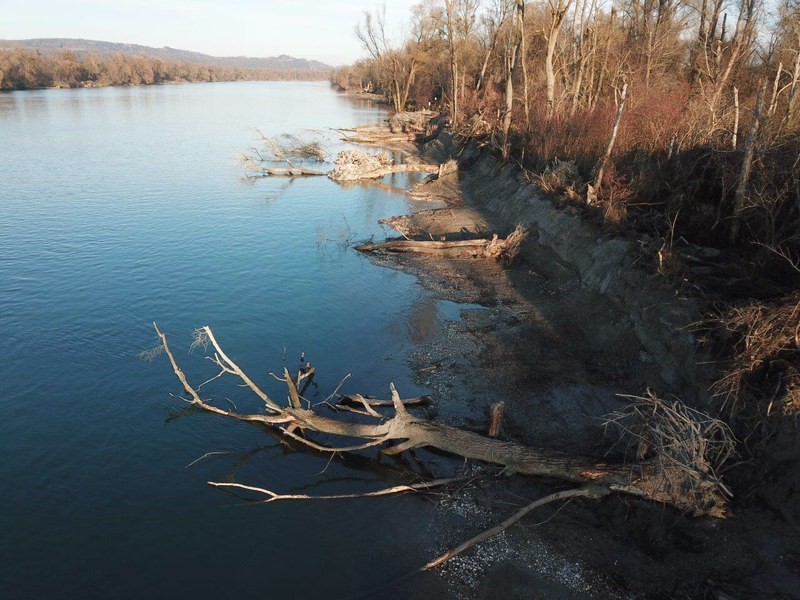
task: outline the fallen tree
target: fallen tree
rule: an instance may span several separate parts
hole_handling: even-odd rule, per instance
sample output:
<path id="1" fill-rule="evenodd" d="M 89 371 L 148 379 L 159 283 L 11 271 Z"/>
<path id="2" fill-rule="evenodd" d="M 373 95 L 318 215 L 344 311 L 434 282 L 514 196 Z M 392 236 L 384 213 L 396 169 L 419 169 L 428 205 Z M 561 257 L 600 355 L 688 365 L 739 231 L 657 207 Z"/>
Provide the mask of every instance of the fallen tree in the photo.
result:
<path id="1" fill-rule="evenodd" d="M 428 164 L 412 162 L 408 163 L 398 163 L 394 161 L 386 154 L 372 154 L 354 149 L 349 149 L 341 152 L 336 156 L 334 169 L 328 173 L 328 177 L 335 181 L 353 181 L 379 178 L 389 174 L 405 172 L 438 172 L 440 164 Z"/>
<path id="2" fill-rule="evenodd" d="M 256 170 L 263 176 L 284 177 L 326 176 L 325 172 L 297 167 L 292 167 L 282 168 L 278 167 L 274 168 L 268 167 L 260 167 Z"/>
<path id="3" fill-rule="evenodd" d="M 425 110 L 416 112 L 396 112 L 388 122 L 364 125 L 353 128 L 337 130 L 347 134 L 342 140 L 347 142 L 371 145 L 379 145 L 383 147 L 419 142 L 429 137 L 437 128 L 431 125 L 431 120 L 438 114 Z"/>
<path id="4" fill-rule="evenodd" d="M 522 226 L 518 226 L 507 238 L 499 238 L 496 233 L 489 239 L 458 240 L 454 241 L 440 240 L 411 240 L 407 239 L 357 245 L 356 250 L 369 253 L 380 252 L 425 254 L 441 256 L 452 258 L 491 258 L 510 261 L 517 255 L 521 244 L 527 235 L 527 231 Z"/>
<path id="5" fill-rule="evenodd" d="M 240 160 L 246 172 L 256 172 L 262 176 L 292 177 L 315 176 L 324 176 L 326 172 L 296 165 L 292 160 L 297 159 L 303 161 L 310 160 L 316 162 L 324 162 L 328 156 L 328 150 L 323 147 L 321 143 L 314 141 L 305 141 L 290 135 L 282 135 L 276 140 L 255 129 L 262 144 L 261 148 L 255 147 L 251 148 L 251 154 L 242 154 Z M 284 163 L 286 167 L 270 166 L 277 163 Z"/>
<path id="6" fill-rule="evenodd" d="M 220 371 L 211 381 L 227 374 L 235 377 L 263 403 L 264 413 L 242 413 L 217 407 L 202 398 L 197 388 L 190 384 L 170 349 L 166 335 L 153 325 L 161 343 L 157 349 L 165 353 L 191 404 L 202 410 L 228 418 L 269 426 L 278 434 L 315 450 L 326 452 L 350 452 L 377 447 L 385 454 L 394 455 L 417 448 L 429 447 L 465 458 L 502 466 L 510 473 L 549 477 L 578 484 L 576 495 L 597 497 L 616 492 L 670 505 L 693 515 L 724 516 L 728 492 L 714 470 L 730 455 L 732 443 L 723 424 L 694 411 L 685 412 L 678 403 L 670 406 L 653 397 L 637 398 L 632 411 L 613 415 L 608 423 L 620 426 L 637 446 L 638 461 L 614 464 L 488 437 L 428 420 L 411 414 L 394 386 L 390 383 L 392 416 L 381 416 L 364 396 L 350 396 L 348 400 L 365 409 L 359 412 L 372 422 L 357 422 L 343 418 L 341 412 L 332 417 L 321 413 L 325 408 L 305 406 L 298 388 L 300 376 L 295 380 L 285 368 L 281 379 L 287 386 L 288 402 L 284 406 L 270 398 L 222 349 L 209 326 L 196 329 L 194 346 L 212 347 L 213 353 L 209 358 Z M 356 442 L 333 447 L 313 440 L 314 434 L 324 434 Z M 650 414 L 661 417 L 654 423 L 647 423 Z"/>
<path id="7" fill-rule="evenodd" d="M 252 155 L 241 155 L 241 161 L 247 173 L 256 173 L 261 176 L 293 177 L 326 176 L 337 182 L 346 182 L 380 178 L 389 174 L 408 172 L 439 173 L 444 165 L 413 162 L 403 163 L 395 162 L 385 154 L 372 154 L 360 150 L 350 149 L 339 152 L 334 161 L 334 168 L 328 171 L 307 168 L 294 164 L 291 153 L 286 152 L 264 135 L 265 140 L 272 144 L 274 149 L 268 156 L 254 148 Z M 287 166 L 276 166 L 281 163 Z"/>

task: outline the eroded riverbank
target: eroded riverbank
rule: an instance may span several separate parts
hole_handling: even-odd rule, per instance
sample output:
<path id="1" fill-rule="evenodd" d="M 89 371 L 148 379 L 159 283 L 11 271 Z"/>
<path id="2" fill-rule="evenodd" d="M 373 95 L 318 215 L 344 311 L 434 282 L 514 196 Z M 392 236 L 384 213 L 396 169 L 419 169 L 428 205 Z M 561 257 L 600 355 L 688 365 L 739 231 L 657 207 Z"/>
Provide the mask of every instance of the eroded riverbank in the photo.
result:
<path id="1" fill-rule="evenodd" d="M 623 456 L 626 448 L 616 447 L 602 426 L 602 416 L 627 402 L 617 394 L 639 394 L 649 387 L 700 406 L 707 397 L 709 377 L 688 326 L 697 318 L 696 307 L 640 269 L 632 242 L 604 234 L 540 195 L 515 167 L 503 167 L 489 154 L 442 139 L 422 149 L 441 162 L 458 155 L 459 170 L 412 190 L 412 196 L 447 200 L 449 207 L 388 221 L 406 236 L 455 239 L 481 233 L 507 233 L 521 221 L 533 232 L 522 250 L 522 261 L 510 266 L 487 262 L 411 256 L 377 258 L 380 264 L 415 274 L 423 285 L 447 300 L 483 305 L 463 310 L 461 320 L 446 323 L 442 337 L 413 353 L 412 361 L 420 384 L 433 389 L 438 420 L 485 432 L 490 404 L 502 400 L 507 408 L 503 434 L 510 439 L 599 458 Z M 684 597 L 695 598 L 792 597 L 800 585 L 797 575 L 797 528 L 785 527 L 766 506 L 736 501 L 731 519 L 694 519 L 652 503 L 613 497 L 598 501 L 575 501 L 558 510 L 545 510 L 492 542 L 491 548 L 445 567 L 456 579 L 471 571 L 465 597 L 530 597 L 539 590 L 543 597 Z M 487 482 L 458 494 L 460 504 L 478 508 L 481 515 L 451 534 L 456 542 L 473 533 L 477 525 L 502 520 L 512 509 L 558 488 L 559 483 L 514 478 Z M 553 565 L 574 565 L 579 577 L 560 579 L 530 556 L 558 555 Z"/>

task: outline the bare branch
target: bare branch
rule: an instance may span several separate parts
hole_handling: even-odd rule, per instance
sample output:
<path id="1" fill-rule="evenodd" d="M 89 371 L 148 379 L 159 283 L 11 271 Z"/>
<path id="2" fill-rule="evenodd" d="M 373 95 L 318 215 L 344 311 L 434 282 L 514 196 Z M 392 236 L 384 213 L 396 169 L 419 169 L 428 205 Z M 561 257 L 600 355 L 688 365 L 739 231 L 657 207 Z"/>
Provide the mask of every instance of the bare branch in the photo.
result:
<path id="1" fill-rule="evenodd" d="M 453 478 L 439 479 L 414 484 L 400 485 L 369 492 L 359 493 L 315 496 L 303 494 L 280 494 L 267 489 L 235 483 L 213 482 L 208 482 L 209 485 L 220 488 L 233 488 L 256 492 L 269 497 L 261 503 L 290 500 L 294 501 L 301 500 L 331 500 L 376 497 L 401 494 L 411 492 L 425 491 L 466 481 L 472 478 L 464 477 L 457 477 Z"/>
<path id="2" fill-rule="evenodd" d="M 501 533 L 535 509 L 550 503 L 581 496 L 597 498 L 607 494 L 607 490 L 583 487 L 554 493 L 529 504 L 496 526 L 486 530 L 444 553 L 420 568 L 419 572 L 430 570 L 440 565 L 461 553 L 482 542 Z"/>
<path id="3" fill-rule="evenodd" d="M 272 410 L 279 413 L 281 412 L 281 408 L 274 402 L 259 388 L 250 379 L 224 352 L 218 344 L 211 330 L 207 325 L 202 328 L 207 336 L 209 341 L 219 356 L 222 363 L 228 366 L 236 375 L 240 377 L 249 388 Z"/>

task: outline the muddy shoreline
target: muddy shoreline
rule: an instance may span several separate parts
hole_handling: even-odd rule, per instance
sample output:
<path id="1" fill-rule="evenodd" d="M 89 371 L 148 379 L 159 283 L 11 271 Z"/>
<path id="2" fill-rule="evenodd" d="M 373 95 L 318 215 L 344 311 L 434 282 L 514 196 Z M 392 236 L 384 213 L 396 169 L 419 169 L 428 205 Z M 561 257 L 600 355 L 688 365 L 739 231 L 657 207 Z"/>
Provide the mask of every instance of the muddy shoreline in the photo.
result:
<path id="1" fill-rule="evenodd" d="M 438 179 L 433 177 L 409 192 L 413 198 L 445 201 L 447 206 L 388 221 L 399 232 L 457 239 L 493 232 L 504 235 L 522 221 L 533 231 L 516 264 L 410 256 L 375 257 L 377 264 L 411 273 L 439 298 L 467 305 L 459 320 L 445 322 L 441 338 L 420 347 L 410 358 L 418 383 L 430 390 L 437 401 L 433 410 L 437 420 L 479 431 L 485 430 L 490 403 L 504 401 L 507 410 L 502 435 L 508 439 L 587 456 L 624 458 L 625 448 L 614 447 L 602 427 L 602 416 L 627 402 L 617 394 L 640 394 L 648 387 L 698 405 L 706 400 L 710 374 L 700 367 L 694 337 L 685 328 L 696 316 L 696 308 L 638 268 L 636 251 L 628 242 L 600 234 L 577 216 L 569 215 L 523 180 L 522 173 L 473 147 L 459 147 L 447 134 L 417 150 L 425 161 L 458 159 L 458 168 Z M 794 598 L 800 592 L 798 534 L 770 509 L 757 503 L 735 504 L 730 519 L 696 519 L 652 503 L 614 496 L 598 501 L 577 501 L 538 513 L 471 554 L 454 559 L 441 570 L 454 598 Z M 553 481 L 501 476 L 456 493 L 453 502 L 472 515 L 461 527 L 436 532 L 441 544 L 457 543 L 505 517 L 516 507 L 561 488 Z"/>

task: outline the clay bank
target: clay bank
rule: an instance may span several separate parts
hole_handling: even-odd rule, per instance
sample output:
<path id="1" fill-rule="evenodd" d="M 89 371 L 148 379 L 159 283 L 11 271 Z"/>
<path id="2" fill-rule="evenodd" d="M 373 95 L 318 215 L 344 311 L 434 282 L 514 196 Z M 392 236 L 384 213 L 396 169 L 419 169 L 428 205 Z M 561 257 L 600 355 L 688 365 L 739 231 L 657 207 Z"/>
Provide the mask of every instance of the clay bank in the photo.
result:
<path id="1" fill-rule="evenodd" d="M 413 360 L 420 383 L 434 390 L 436 420 L 484 433 L 499 404 L 505 413 L 500 436 L 532 446 L 613 462 L 706 460 L 685 451 L 693 444 L 679 428 L 668 431 L 663 421 L 654 424 L 628 419 L 639 410 L 655 416 L 665 404 L 675 408 L 689 429 L 705 428 L 708 459 L 693 476 L 715 481 L 727 501 L 726 519 L 692 518 L 689 511 L 617 496 L 595 501 L 575 501 L 551 518 L 556 509 L 531 519 L 538 527 L 508 529 L 489 558 L 445 565 L 457 578 L 478 568 L 472 593 L 489 597 L 501 589 L 504 597 L 529 597 L 536 589 L 571 597 L 608 597 L 619 594 L 637 597 L 791 597 L 799 587 L 795 546 L 800 529 L 779 501 L 792 491 L 791 476 L 754 492 L 750 480 L 735 470 L 745 451 L 733 449 L 733 436 L 725 423 L 710 417 L 715 405 L 709 389 L 715 377 L 715 360 L 698 346 L 699 303 L 681 293 L 649 263 L 638 240 L 605 230 L 576 204 L 565 203 L 542 192 L 532 176 L 481 144 L 462 140 L 428 124 L 421 133 L 420 162 L 441 164 L 440 169 L 407 193 L 446 205 L 385 220 L 403 239 L 369 248 L 379 263 L 416 274 L 422 284 L 449 300 L 474 304 L 445 326 L 443 336 L 414 354 Z M 469 497 L 497 522 L 509 513 L 507 507 L 561 488 L 559 483 L 540 479 L 502 485 L 479 483 Z M 514 261 L 464 255 L 458 244 L 476 240 L 505 239 L 522 228 L 527 234 L 516 246 Z M 548 570 L 534 559 L 545 547 L 585 569 L 579 585 L 544 574 Z M 403 247 L 419 243 L 419 249 L 408 253 Z"/>

